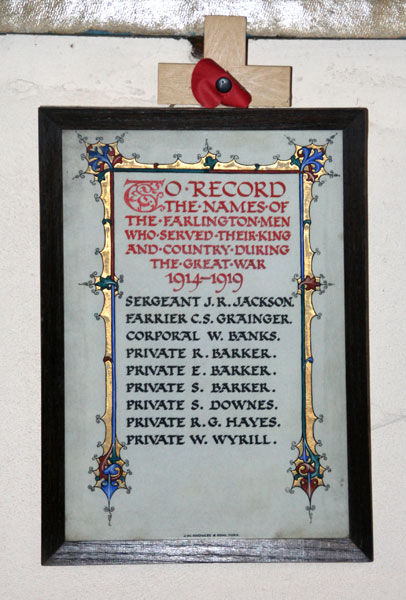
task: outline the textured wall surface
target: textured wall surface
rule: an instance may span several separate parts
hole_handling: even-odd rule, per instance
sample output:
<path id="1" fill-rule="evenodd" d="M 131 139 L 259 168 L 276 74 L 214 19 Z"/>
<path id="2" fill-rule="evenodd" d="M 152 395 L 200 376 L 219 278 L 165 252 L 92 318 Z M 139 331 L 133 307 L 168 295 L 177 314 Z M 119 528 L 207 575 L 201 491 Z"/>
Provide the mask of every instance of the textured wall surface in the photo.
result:
<path id="1" fill-rule="evenodd" d="M 405 287 L 404 274 L 406 205 L 404 199 L 403 157 L 406 134 L 406 79 L 405 75 L 406 43 L 399 41 L 302 41 L 258 40 L 249 43 L 249 61 L 258 64 L 287 64 L 293 66 L 293 107 L 366 107 L 370 110 L 369 177 L 371 373 L 375 562 L 371 564 L 304 564 L 152 565 L 93 567 L 40 567 L 40 349 L 39 214 L 37 112 L 39 105 L 94 106 L 152 106 L 156 104 L 156 66 L 159 61 L 189 62 L 190 44 L 185 40 L 35 36 L 2 36 L 0 40 L 0 116 L 2 180 L 1 188 L 0 255 L 4 280 L 0 290 L 2 347 L 0 440 L 2 487 L 0 498 L 0 576 L 2 597 L 8 600 L 94 600 L 106 597 L 112 600 L 263 600 L 301 598 L 316 600 L 396 600 L 405 597 L 405 525 L 406 519 L 403 468 L 406 433 L 406 416 L 404 398 L 405 331 L 404 308 Z"/>
<path id="2" fill-rule="evenodd" d="M 248 35 L 272 37 L 315 38 L 398 38 L 406 36 L 406 5 L 404 0 L 226 0 L 220 2 L 216 0 L 122 0 L 115 2 L 108 0 L 2 0 L 0 14 L 0 32 L 29 33 L 62 33 L 73 34 L 84 33 L 90 30 L 115 34 L 150 35 L 177 35 L 181 36 L 202 35 L 204 15 L 239 15 L 248 17 Z"/>

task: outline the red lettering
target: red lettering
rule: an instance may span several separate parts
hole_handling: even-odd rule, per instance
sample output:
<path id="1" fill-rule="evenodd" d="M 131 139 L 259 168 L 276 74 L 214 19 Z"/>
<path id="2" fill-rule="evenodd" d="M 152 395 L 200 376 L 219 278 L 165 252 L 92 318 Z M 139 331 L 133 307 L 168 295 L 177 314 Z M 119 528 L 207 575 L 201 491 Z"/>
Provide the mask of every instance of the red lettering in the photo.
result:
<path id="1" fill-rule="evenodd" d="M 285 184 L 279 181 L 277 182 L 270 182 L 270 186 L 271 192 L 270 197 L 280 197 L 284 195 L 286 191 L 286 187 Z M 275 186 L 279 186 L 281 187 L 283 191 L 279 194 L 275 193 Z"/>
<path id="2" fill-rule="evenodd" d="M 189 181 L 188 184 L 190 184 L 194 186 L 194 191 L 193 196 L 196 197 L 196 196 L 201 195 L 205 197 L 207 197 L 207 193 L 206 195 L 202 190 L 204 189 L 205 185 L 206 184 L 202 181 Z"/>
<path id="3" fill-rule="evenodd" d="M 235 189 L 236 183 L 235 181 L 228 181 L 230 182 L 226 182 L 223 187 L 223 191 L 224 195 L 225 195 L 229 197 L 233 197 L 237 194 L 234 193 L 234 194 L 229 193 L 226 189 L 226 186 L 230 186 L 230 185 L 234 187 Z"/>
<path id="4" fill-rule="evenodd" d="M 240 196 L 246 197 L 250 196 L 253 192 L 253 187 L 251 183 L 247 182 L 243 182 L 239 184 L 237 191 Z M 242 191 L 242 186 L 248 186 L 249 192 L 244 194 Z"/>
<path id="5" fill-rule="evenodd" d="M 180 183 L 176 181 L 170 181 L 165 187 L 165 193 L 170 196 L 178 196 L 182 188 L 181 187 Z M 171 184 L 171 186 L 175 185 L 177 188 L 177 192 L 171 193 L 173 192 L 169 191 L 169 187 Z"/>
<path id="6" fill-rule="evenodd" d="M 209 188 L 210 190 L 210 196 L 213 197 L 220 197 L 221 195 L 221 193 L 213 193 L 219 191 L 219 187 L 221 184 L 221 182 L 219 181 L 211 181 L 210 184 Z"/>

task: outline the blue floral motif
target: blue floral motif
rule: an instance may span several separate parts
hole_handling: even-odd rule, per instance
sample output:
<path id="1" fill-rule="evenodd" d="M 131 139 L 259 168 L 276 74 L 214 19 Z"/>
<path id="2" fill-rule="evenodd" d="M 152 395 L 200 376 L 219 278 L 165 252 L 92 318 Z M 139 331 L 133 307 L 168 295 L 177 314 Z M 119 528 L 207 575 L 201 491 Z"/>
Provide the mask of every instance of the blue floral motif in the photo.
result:
<path id="1" fill-rule="evenodd" d="M 106 144 L 102 146 L 102 149 L 99 148 L 95 150 L 93 149 L 89 149 L 88 152 L 89 159 L 88 160 L 89 164 L 93 171 L 101 170 L 102 163 L 107 164 L 109 168 L 114 167 L 108 157 L 108 153 L 110 150 L 110 146 Z"/>
<path id="2" fill-rule="evenodd" d="M 112 481 L 112 476 L 116 475 L 120 472 L 120 468 L 115 464 L 111 464 L 104 470 L 104 474 L 108 476 L 107 480 L 102 481 L 101 486 L 102 491 L 106 494 L 107 499 L 110 500 L 114 493 L 118 488 L 118 482 L 113 480 Z"/>
<path id="3" fill-rule="evenodd" d="M 203 166 L 207 167 L 207 166 L 212 170 L 218 161 L 217 158 L 214 158 L 208 155 L 206 158 L 204 163 Z"/>
<path id="4" fill-rule="evenodd" d="M 307 147 L 302 147 L 301 150 L 303 153 L 303 159 L 301 165 L 301 170 L 302 172 L 307 165 L 313 165 L 314 172 L 317 173 L 320 171 L 323 165 L 320 161 L 323 159 L 323 153 L 320 149 L 314 148 L 314 149 Z"/>
<path id="5" fill-rule="evenodd" d="M 100 276 L 99 281 L 95 283 L 95 286 L 100 288 L 101 290 L 113 288 L 114 287 L 117 291 L 119 287 L 117 281 L 116 281 L 110 276 L 105 277 Z"/>
<path id="6" fill-rule="evenodd" d="M 291 157 L 291 165 L 296 164 L 302 173 L 306 167 L 311 165 L 314 173 L 318 173 L 321 169 L 323 165 L 321 161 L 323 160 L 323 151 L 318 148 L 315 148 L 303 146 L 304 147 L 299 148 L 296 154 Z"/>

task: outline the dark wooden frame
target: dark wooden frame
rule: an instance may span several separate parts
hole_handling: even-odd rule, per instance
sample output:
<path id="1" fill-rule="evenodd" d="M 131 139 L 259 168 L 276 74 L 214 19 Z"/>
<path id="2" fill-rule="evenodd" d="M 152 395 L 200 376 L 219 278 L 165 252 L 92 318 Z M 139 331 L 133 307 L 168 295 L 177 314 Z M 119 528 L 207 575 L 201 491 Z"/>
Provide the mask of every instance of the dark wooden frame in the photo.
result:
<path id="1" fill-rule="evenodd" d="M 187 562 L 372 561 L 372 520 L 370 454 L 368 331 L 367 205 L 367 111 L 363 109 L 258 109 L 252 110 L 144 109 L 70 108 L 40 107 L 39 112 L 39 150 L 40 172 L 42 353 L 42 565 L 71 565 Z M 345 319 L 349 502 L 350 536 L 342 539 L 248 539 L 129 541 L 99 541 L 65 542 L 64 419 L 64 310 L 63 287 L 62 138 L 62 130 L 208 129 L 243 130 L 342 130 L 343 136 L 344 186 Z"/>

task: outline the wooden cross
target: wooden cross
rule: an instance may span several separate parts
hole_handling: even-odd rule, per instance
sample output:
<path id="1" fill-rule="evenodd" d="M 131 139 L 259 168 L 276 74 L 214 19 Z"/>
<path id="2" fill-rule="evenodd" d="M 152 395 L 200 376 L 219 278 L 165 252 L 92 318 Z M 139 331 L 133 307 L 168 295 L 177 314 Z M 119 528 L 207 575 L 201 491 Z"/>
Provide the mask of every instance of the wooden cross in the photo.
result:
<path id="1" fill-rule="evenodd" d="M 204 28 L 204 58 L 211 58 L 232 75 L 252 96 L 251 106 L 276 107 L 291 107 L 291 67 L 281 66 L 246 66 L 246 18 L 237 16 L 206 16 Z M 198 104 L 191 91 L 191 75 L 196 64 L 158 63 L 158 104 L 194 105 Z"/>

